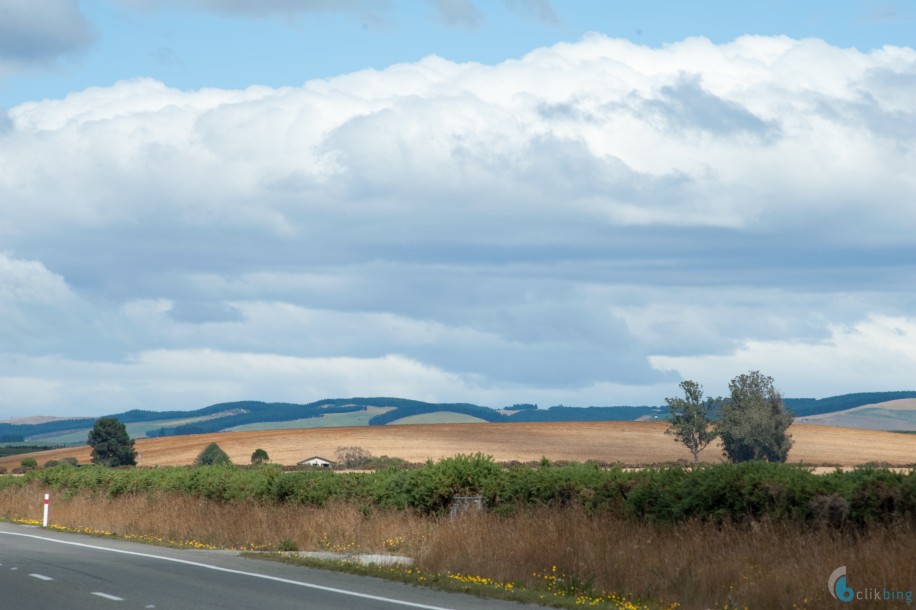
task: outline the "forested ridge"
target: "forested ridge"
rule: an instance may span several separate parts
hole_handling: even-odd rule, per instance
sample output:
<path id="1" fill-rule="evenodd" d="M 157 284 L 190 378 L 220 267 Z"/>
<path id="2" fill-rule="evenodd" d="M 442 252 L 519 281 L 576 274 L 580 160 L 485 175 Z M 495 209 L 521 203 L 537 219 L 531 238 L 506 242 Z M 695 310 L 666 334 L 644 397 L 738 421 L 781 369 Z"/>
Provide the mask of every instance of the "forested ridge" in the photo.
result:
<path id="1" fill-rule="evenodd" d="M 167 411 L 133 410 L 107 415 L 125 424 L 199 418 L 207 418 L 200 421 L 164 427 L 147 432 L 148 437 L 217 432 L 241 425 L 264 422 L 279 422 L 320 417 L 328 414 L 364 411 L 369 407 L 387 407 L 392 410 L 371 417 L 368 425 L 385 425 L 410 416 L 441 412 L 459 413 L 490 422 L 626 421 L 647 417 L 664 417 L 664 408 L 659 406 L 607 406 L 575 407 L 558 405 L 543 409 L 528 403 L 506 406 L 503 411 L 469 403 L 433 403 L 394 397 L 357 397 L 326 399 L 304 404 L 277 402 L 273 403 L 251 400 L 219 403 L 195 410 L 171 410 Z M 785 398 L 785 406 L 797 416 L 805 416 L 839 411 L 869 404 L 916 397 L 916 391 L 894 391 L 849 394 L 819 399 L 807 398 Z M 57 420 L 33 424 L 0 423 L 0 442 L 16 442 L 39 436 L 91 428 L 97 418 L 89 417 Z"/>

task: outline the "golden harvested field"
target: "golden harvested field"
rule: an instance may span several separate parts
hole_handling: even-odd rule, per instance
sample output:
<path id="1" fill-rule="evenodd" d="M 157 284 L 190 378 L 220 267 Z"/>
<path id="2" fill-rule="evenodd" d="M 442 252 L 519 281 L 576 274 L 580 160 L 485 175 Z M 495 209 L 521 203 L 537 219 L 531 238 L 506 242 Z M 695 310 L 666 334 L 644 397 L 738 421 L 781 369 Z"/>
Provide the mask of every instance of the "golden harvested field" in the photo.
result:
<path id="1" fill-rule="evenodd" d="M 217 442 L 236 464 L 248 464 L 253 451 L 260 447 L 267 451 L 273 463 L 291 465 L 314 455 L 334 460 L 335 449 L 342 446 L 359 446 L 377 456 L 386 455 L 416 462 L 474 452 L 492 455 L 496 461 L 535 461 L 544 456 L 552 460 L 621 462 L 627 464 L 649 464 L 690 459 L 689 451 L 664 433 L 664 422 L 572 422 L 556 423 L 450 424 L 325 428 L 231 432 L 137 440 L 136 446 L 141 455 L 140 466 L 189 465 L 208 443 Z M 789 455 L 791 462 L 851 466 L 872 462 L 885 462 L 896 466 L 916 463 L 916 435 L 814 425 L 794 425 L 790 430 L 796 443 Z M 77 457 L 81 463 L 89 463 L 91 449 L 87 446 L 54 450 L 33 454 L 39 463 L 67 456 Z M 720 448 L 710 445 L 700 456 L 704 462 L 722 461 Z M 0 458 L 0 467 L 14 468 L 24 456 Z"/>

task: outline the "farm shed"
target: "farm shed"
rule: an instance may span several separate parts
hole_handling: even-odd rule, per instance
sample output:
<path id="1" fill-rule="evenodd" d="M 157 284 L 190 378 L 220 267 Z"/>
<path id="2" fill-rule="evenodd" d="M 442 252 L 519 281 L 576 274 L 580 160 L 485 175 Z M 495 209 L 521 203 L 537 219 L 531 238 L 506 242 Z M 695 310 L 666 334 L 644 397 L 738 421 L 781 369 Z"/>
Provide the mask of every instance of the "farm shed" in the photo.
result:
<path id="1" fill-rule="evenodd" d="M 331 468 L 334 464 L 334 462 L 326 459 L 319 456 L 314 456 L 298 462 L 297 465 L 302 466 L 313 466 L 325 468 Z"/>

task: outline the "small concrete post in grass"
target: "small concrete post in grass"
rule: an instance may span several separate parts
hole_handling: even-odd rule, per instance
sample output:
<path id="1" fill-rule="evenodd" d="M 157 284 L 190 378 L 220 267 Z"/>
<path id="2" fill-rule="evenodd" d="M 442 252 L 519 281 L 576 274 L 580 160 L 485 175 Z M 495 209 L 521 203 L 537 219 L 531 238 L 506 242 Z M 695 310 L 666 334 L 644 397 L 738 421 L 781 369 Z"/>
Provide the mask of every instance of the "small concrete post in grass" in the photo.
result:
<path id="1" fill-rule="evenodd" d="M 42 527 L 48 528 L 49 510 L 49 495 L 47 492 L 44 496 L 43 518 Z"/>
<path id="2" fill-rule="evenodd" d="M 483 497 L 479 495 L 475 496 L 453 496 L 449 506 L 449 512 L 450 520 L 454 520 L 464 514 L 480 512 L 483 508 Z"/>

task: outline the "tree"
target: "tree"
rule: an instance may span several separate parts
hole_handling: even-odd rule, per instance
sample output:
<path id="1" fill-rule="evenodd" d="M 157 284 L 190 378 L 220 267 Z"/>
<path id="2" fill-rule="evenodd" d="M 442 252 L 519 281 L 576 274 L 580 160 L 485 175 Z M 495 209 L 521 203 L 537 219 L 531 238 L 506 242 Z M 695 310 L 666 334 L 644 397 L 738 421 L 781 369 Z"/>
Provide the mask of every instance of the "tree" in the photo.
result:
<path id="1" fill-rule="evenodd" d="M 367 450 L 357 446 L 349 447 L 338 447 L 335 452 L 335 456 L 339 467 L 346 468 L 359 468 L 367 465 L 373 458 L 372 454 Z"/>
<path id="2" fill-rule="evenodd" d="M 724 400 L 716 430 L 722 441 L 724 454 L 734 463 L 752 460 L 764 460 L 772 462 L 785 462 L 793 441 L 787 431 L 793 420 L 793 416 L 784 406 L 781 394 L 775 389 L 772 377 L 763 375 L 757 370 L 736 377 L 729 383 L 730 397 Z"/>
<path id="3" fill-rule="evenodd" d="M 267 452 L 263 448 L 258 448 L 252 453 L 251 458 L 251 464 L 262 464 L 270 460 Z"/>
<path id="4" fill-rule="evenodd" d="M 134 447 L 134 440 L 130 438 L 124 425 L 115 418 L 105 417 L 97 420 L 89 433 L 87 442 L 92 448 L 92 463 L 110 467 L 126 465 L 136 465 L 136 457 L 137 453 Z"/>
<path id="5" fill-rule="evenodd" d="M 194 463 L 195 466 L 224 465 L 231 465 L 232 463 L 228 455 L 219 447 L 217 443 L 211 443 L 198 455 Z"/>
<path id="6" fill-rule="evenodd" d="M 693 381 L 686 380 L 678 384 L 684 392 L 684 398 L 666 398 L 670 418 L 666 433 L 674 436 L 676 441 L 686 446 L 691 452 L 695 463 L 699 462 L 699 453 L 717 436 L 711 426 L 717 403 L 711 399 L 703 400 L 703 391 L 701 385 Z"/>

